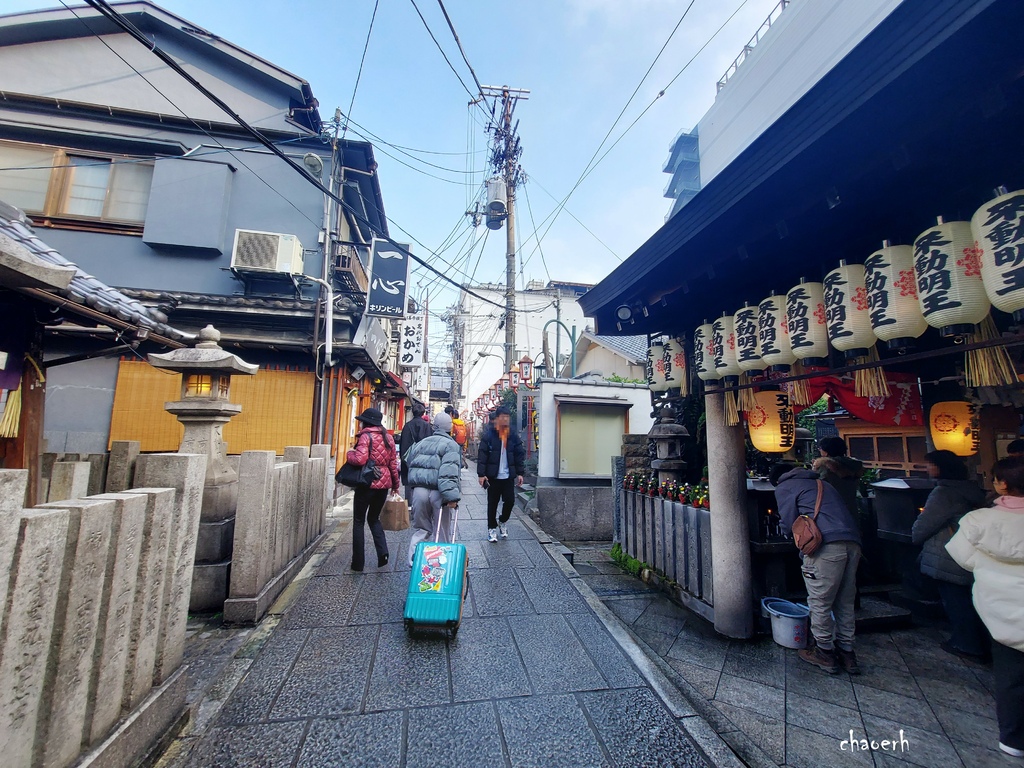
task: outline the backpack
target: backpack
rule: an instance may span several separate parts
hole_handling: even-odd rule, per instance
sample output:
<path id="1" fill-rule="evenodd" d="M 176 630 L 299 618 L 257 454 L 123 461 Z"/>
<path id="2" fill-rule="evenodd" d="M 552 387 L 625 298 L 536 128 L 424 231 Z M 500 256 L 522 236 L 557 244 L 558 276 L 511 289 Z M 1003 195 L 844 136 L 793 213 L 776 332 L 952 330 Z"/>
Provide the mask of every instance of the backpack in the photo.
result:
<path id="1" fill-rule="evenodd" d="M 822 480 L 817 480 L 817 496 L 813 516 L 803 515 L 797 516 L 791 527 L 794 543 L 803 555 L 813 555 L 818 549 L 822 542 L 822 535 L 816 523 L 816 519 L 821 507 L 823 492 L 823 484 Z"/>
<path id="2" fill-rule="evenodd" d="M 465 445 L 468 437 L 467 429 L 465 423 L 461 420 L 453 420 L 453 426 L 452 435 L 458 445 L 462 446 Z"/>

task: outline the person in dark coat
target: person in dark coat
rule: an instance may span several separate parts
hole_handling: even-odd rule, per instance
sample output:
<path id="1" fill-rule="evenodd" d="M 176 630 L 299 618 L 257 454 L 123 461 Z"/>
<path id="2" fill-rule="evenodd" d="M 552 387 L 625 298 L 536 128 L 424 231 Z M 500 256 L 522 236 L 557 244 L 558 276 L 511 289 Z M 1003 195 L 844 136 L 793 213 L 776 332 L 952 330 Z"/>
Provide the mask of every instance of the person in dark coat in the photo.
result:
<path id="1" fill-rule="evenodd" d="M 985 493 L 970 477 L 969 470 L 963 460 L 949 450 L 936 450 L 925 455 L 929 476 L 938 481 L 912 528 L 912 543 L 922 546 L 920 571 L 935 580 L 946 613 L 951 625 L 951 637 L 940 646 L 951 654 L 984 660 L 989 657 L 990 640 L 986 629 L 972 603 L 973 575 L 954 561 L 945 546 L 955 534 L 961 518 L 969 512 L 985 506 Z"/>
<path id="2" fill-rule="evenodd" d="M 364 526 L 368 522 L 378 558 L 378 569 L 383 567 L 390 561 L 385 532 L 379 518 L 390 491 L 398 493 L 400 474 L 398 454 L 392 438 L 382 425 L 382 414 L 377 408 L 367 408 L 356 418 L 364 427 L 357 433 L 355 446 L 347 454 L 347 461 L 357 466 L 363 466 L 371 457 L 380 471 L 380 477 L 369 487 L 356 487 L 354 491 L 352 542 L 353 551 L 351 570 L 358 572 L 364 568 Z"/>
<path id="3" fill-rule="evenodd" d="M 487 488 L 488 529 L 488 541 L 497 542 L 499 534 L 503 538 L 507 538 L 507 523 L 515 503 L 515 487 L 522 485 L 525 472 L 525 447 L 519 435 L 510 425 L 511 415 L 507 407 L 501 406 L 492 413 L 490 422 L 484 429 L 480 438 L 477 461 L 477 470 L 481 487 Z M 502 502 L 501 517 L 497 517 L 498 501 Z"/>
<path id="4" fill-rule="evenodd" d="M 401 462 L 401 480 L 405 488 L 405 498 L 411 502 L 411 488 L 408 481 L 408 465 L 406 459 L 410 448 L 419 441 L 434 434 L 433 426 L 423 418 L 426 410 L 422 403 L 414 402 L 412 406 L 412 418 L 405 423 L 399 438 L 399 451 Z"/>
<path id="5" fill-rule="evenodd" d="M 834 487 L 840 494 L 851 513 L 856 518 L 859 514 L 858 494 L 860 479 L 864 473 L 864 466 L 862 462 L 847 455 L 847 445 L 841 437 L 828 437 L 819 441 L 818 445 L 820 456 L 813 464 L 812 468 L 818 472 L 820 478 Z"/>
<path id="6" fill-rule="evenodd" d="M 775 492 L 783 533 L 788 536 L 798 515 L 813 516 L 819 491 L 821 495 L 821 504 L 815 521 L 822 536 L 822 543 L 812 555 L 803 555 L 801 569 L 808 595 L 811 631 L 815 641 L 815 646 L 797 652 L 801 659 L 832 674 L 838 674 L 840 667 L 852 675 L 860 672 L 854 650 L 856 574 L 861 555 L 861 539 L 856 518 L 851 513 L 837 489 L 820 479 L 815 471 L 797 468 L 792 464 L 783 463 L 773 467 L 769 480 L 776 486 Z"/>

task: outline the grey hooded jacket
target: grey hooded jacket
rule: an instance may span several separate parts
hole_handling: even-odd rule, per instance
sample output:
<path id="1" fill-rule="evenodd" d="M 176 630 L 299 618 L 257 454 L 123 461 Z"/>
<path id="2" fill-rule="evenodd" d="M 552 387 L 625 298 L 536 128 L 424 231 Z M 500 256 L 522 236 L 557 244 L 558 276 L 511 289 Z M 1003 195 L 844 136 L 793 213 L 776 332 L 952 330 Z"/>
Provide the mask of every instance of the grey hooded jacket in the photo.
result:
<path id="1" fill-rule="evenodd" d="M 940 479 L 927 498 L 923 511 L 919 514 L 912 527 L 912 540 L 914 544 L 922 545 L 921 572 L 936 579 L 956 584 L 967 585 L 973 582 L 973 576 L 957 564 L 945 548 L 957 529 L 960 518 L 971 511 L 985 506 L 985 492 L 971 480 L 948 480 Z"/>
<path id="2" fill-rule="evenodd" d="M 439 490 L 444 504 L 461 500 L 461 448 L 451 435 L 445 432 L 436 432 L 431 436 L 423 439 L 413 445 L 406 459 L 408 467 L 408 486 L 413 487 L 422 487 Z"/>

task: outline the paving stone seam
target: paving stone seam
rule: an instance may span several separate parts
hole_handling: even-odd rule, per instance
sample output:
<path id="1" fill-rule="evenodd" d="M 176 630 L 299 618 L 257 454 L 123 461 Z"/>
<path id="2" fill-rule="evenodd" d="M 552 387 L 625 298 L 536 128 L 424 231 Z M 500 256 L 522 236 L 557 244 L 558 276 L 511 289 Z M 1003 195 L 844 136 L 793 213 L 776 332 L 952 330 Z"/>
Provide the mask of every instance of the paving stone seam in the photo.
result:
<path id="1" fill-rule="evenodd" d="M 594 734 L 603 756 L 607 760 L 609 765 L 615 765 L 617 761 L 612 758 L 611 752 L 604 740 L 585 702 L 578 691 L 572 694 L 586 721 L 591 730 Z"/>
<path id="2" fill-rule="evenodd" d="M 511 753 L 507 743 L 497 699 L 490 699 L 491 707 L 495 720 L 498 738 L 506 768 L 512 768 Z"/>
<path id="3" fill-rule="evenodd" d="M 307 718 L 292 761 L 291 764 L 291 768 L 300 768 L 300 761 L 309 732 L 312 726 L 312 718 Z"/>
<path id="4" fill-rule="evenodd" d="M 287 671 L 282 675 L 279 683 L 277 683 L 275 691 L 270 703 L 261 721 L 268 719 L 270 713 L 274 711 L 278 700 L 284 688 L 301 657 L 312 635 L 312 629 L 305 628 L 305 635 L 300 646 L 288 667 Z M 248 677 L 248 673 L 242 680 Z"/>
<path id="5" fill-rule="evenodd" d="M 681 697 L 703 720 L 708 718 L 691 697 L 700 695 L 695 691 L 686 690 L 677 683 L 685 682 L 615 615 L 609 610 L 578 574 L 571 582 L 634 665 L 656 695 L 668 709 L 674 720 L 679 724 L 707 762 L 717 768 L 738 768 L 743 765 L 766 766 L 777 766 L 764 752 L 751 743 L 753 749 L 765 759 L 752 764 L 742 760 L 725 740 L 712 729 L 694 728 L 689 722 L 695 715 L 679 705 L 677 697 Z M 726 746 L 727 754 L 722 753 L 722 745 Z M 693 688 L 686 683 L 687 688 Z"/>
<path id="6" fill-rule="evenodd" d="M 502 616 L 501 619 L 505 622 L 507 629 L 507 636 L 515 650 L 520 664 L 522 668 L 526 673 L 527 682 L 530 690 L 530 696 L 540 695 L 536 690 L 534 683 L 533 677 L 530 673 L 530 669 L 523 654 L 518 642 L 516 641 L 511 622 L 510 616 Z M 495 702 L 500 699 L 491 698 Z M 504 699 L 510 697 L 500 697 Z"/>

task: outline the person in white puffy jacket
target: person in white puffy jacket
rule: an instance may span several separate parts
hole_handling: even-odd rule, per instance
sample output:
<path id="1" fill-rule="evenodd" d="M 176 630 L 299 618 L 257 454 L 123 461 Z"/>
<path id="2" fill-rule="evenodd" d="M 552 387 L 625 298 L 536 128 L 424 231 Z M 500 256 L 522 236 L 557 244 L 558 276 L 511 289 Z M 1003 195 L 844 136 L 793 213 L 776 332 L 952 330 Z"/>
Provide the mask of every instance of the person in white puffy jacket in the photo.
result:
<path id="1" fill-rule="evenodd" d="M 959 522 L 959 529 L 945 548 L 960 566 L 974 573 L 973 601 L 979 615 L 992 636 L 993 672 L 996 684 L 996 706 L 1000 737 L 999 747 L 1004 753 L 1024 758 L 1024 458 L 1016 457 L 997 461 L 993 468 L 993 487 L 999 495 L 993 507 L 968 512 Z"/>

